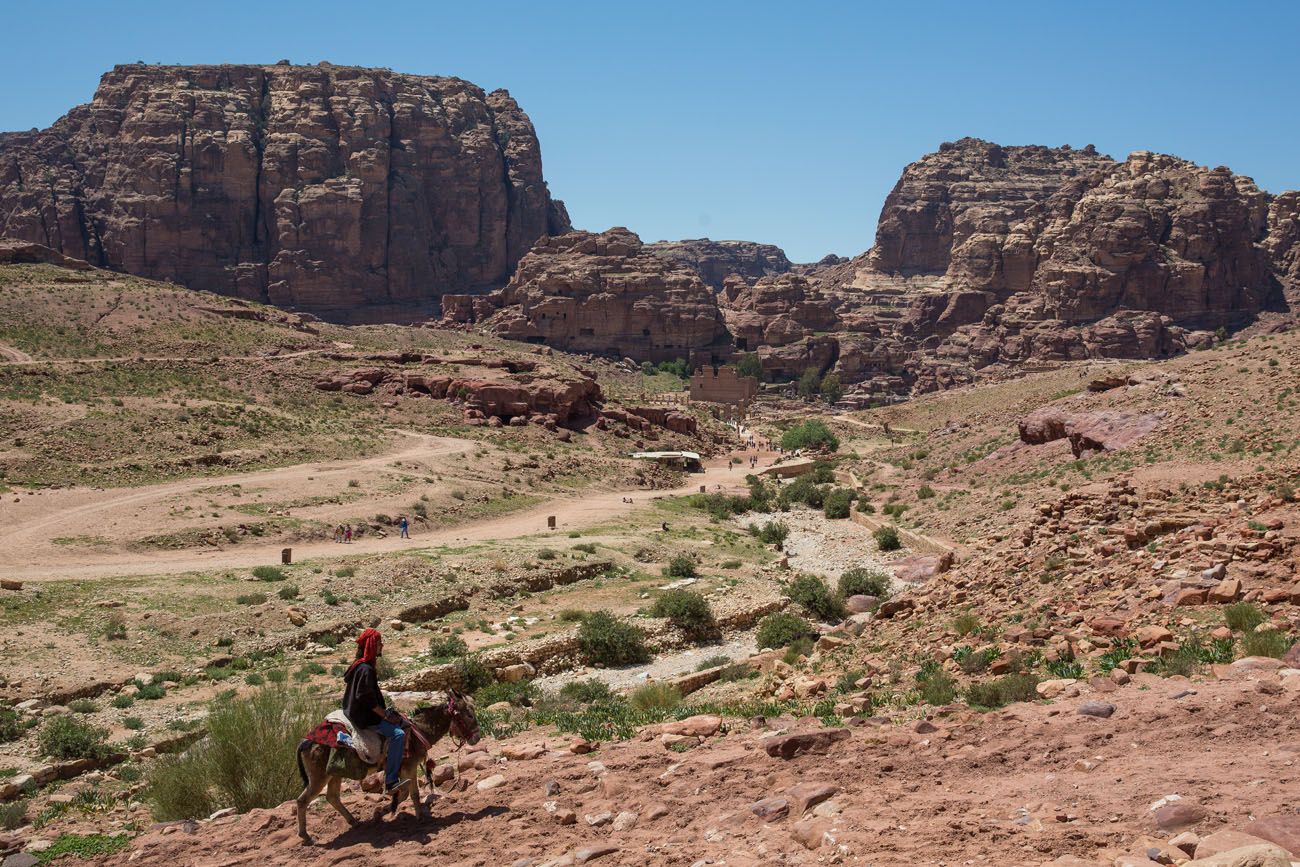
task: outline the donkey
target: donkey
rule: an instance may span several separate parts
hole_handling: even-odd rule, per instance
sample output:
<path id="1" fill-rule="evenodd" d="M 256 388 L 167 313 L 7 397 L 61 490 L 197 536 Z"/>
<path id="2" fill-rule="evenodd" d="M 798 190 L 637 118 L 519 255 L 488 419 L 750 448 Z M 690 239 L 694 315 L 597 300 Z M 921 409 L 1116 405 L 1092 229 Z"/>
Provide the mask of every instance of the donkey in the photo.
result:
<path id="1" fill-rule="evenodd" d="M 314 843 L 305 826 L 307 807 L 324 790 L 326 801 L 337 810 L 352 827 L 359 822 L 349 811 L 340 798 L 342 777 L 326 772 L 331 748 L 303 739 L 297 749 L 297 765 L 305 787 L 295 802 L 299 836 L 308 845 Z M 408 719 L 431 745 L 448 734 L 461 744 L 476 744 L 481 737 L 472 699 L 453 689 L 448 691 L 446 702 L 418 709 Z M 400 779 L 410 779 L 410 798 L 419 818 L 428 818 L 428 811 L 420 800 L 418 774 L 424 766 L 429 751 L 414 737 L 408 737 L 409 752 L 402 765 Z M 392 800 L 385 813 L 395 813 L 401 800 L 406 797 L 405 791 L 392 794 Z"/>

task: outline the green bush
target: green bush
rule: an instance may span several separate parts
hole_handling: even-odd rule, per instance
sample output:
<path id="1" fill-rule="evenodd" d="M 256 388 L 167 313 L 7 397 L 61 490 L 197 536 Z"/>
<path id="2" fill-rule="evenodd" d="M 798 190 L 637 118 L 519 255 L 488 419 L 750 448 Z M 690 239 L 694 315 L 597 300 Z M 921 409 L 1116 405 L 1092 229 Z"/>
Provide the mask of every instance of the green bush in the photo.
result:
<path id="1" fill-rule="evenodd" d="M 1226 606 L 1223 610 L 1226 624 L 1234 631 L 1246 633 L 1252 632 L 1257 626 L 1265 622 L 1268 618 L 1267 614 L 1257 606 L 1252 603 L 1243 601 Z"/>
<path id="2" fill-rule="evenodd" d="M 614 700 L 615 694 L 605 682 L 592 678 L 566 684 L 560 689 L 559 694 L 562 698 L 584 704 Z"/>
<path id="3" fill-rule="evenodd" d="M 336 577 L 345 578 L 353 577 L 355 574 L 355 569 L 352 567 L 343 567 L 335 570 L 334 574 Z"/>
<path id="4" fill-rule="evenodd" d="M 761 381 L 763 376 L 762 364 L 757 353 L 745 353 L 738 360 L 736 364 L 737 373 L 741 376 L 748 376 L 753 377 Z"/>
<path id="5" fill-rule="evenodd" d="M 1037 696 L 1036 689 L 1039 679 L 1031 674 L 1010 674 L 995 680 L 972 684 L 967 691 L 967 702 L 973 707 L 996 709 L 1013 702 L 1034 700 Z"/>
<path id="6" fill-rule="evenodd" d="M 786 647 L 801 638 L 816 635 L 814 628 L 803 618 L 789 612 L 776 612 L 765 617 L 759 623 L 756 638 L 759 649 L 769 649 Z"/>
<path id="7" fill-rule="evenodd" d="M 107 752 L 105 742 L 108 731 L 72 715 L 61 715 L 51 719 L 43 725 L 37 736 L 39 750 L 42 755 L 62 760 L 102 758 Z"/>
<path id="8" fill-rule="evenodd" d="M 832 373 L 828 373 L 821 379 L 819 391 L 825 402 L 832 405 L 838 402 L 843 396 L 844 390 L 838 374 Z"/>
<path id="9" fill-rule="evenodd" d="M 945 671 L 941 669 L 935 671 L 920 682 L 919 687 L 920 696 L 925 703 L 934 706 L 942 706 L 952 703 L 956 696 L 956 684 L 953 678 Z"/>
<path id="10" fill-rule="evenodd" d="M 689 379 L 690 375 L 690 368 L 688 360 L 679 358 L 669 361 L 661 361 L 655 366 L 660 373 L 666 373 L 674 375 L 681 379 Z"/>
<path id="11" fill-rule="evenodd" d="M 965 637 L 969 635 L 976 634 L 981 631 L 981 625 L 978 617 L 969 611 L 958 615 L 952 620 L 952 629 L 958 636 Z"/>
<path id="12" fill-rule="evenodd" d="M 277 594 L 280 599 L 285 600 L 291 600 L 297 598 L 300 592 L 297 585 L 287 585 L 287 586 L 280 588 Z"/>
<path id="13" fill-rule="evenodd" d="M 920 500 L 925 500 L 933 498 L 936 494 L 933 488 L 927 485 L 922 485 L 917 492 L 917 498 Z"/>
<path id="14" fill-rule="evenodd" d="M 648 683 L 634 690 L 629 696 L 629 700 L 633 707 L 640 711 L 657 710 L 672 710 L 682 702 L 682 696 L 678 688 L 669 683 Z"/>
<path id="15" fill-rule="evenodd" d="M 63 833 L 58 836 L 49 847 L 41 852 L 38 860 L 39 864 L 47 864 L 68 855 L 74 856 L 80 861 L 118 853 L 127 847 L 130 837 L 127 833 L 110 834 L 93 834 L 85 835 L 70 833 Z"/>
<path id="16" fill-rule="evenodd" d="M 873 536 L 880 551 L 885 552 L 897 550 L 902 547 L 897 530 L 893 525 L 887 525 L 881 527 L 874 531 Z"/>
<path id="17" fill-rule="evenodd" d="M 670 590 L 663 592 L 656 597 L 650 611 L 651 616 L 667 619 L 690 638 L 696 641 L 706 640 L 718 636 L 719 630 L 709 604 L 703 595 L 689 590 Z"/>
<path id="18" fill-rule="evenodd" d="M 120 693 L 112 699 L 111 703 L 114 708 L 121 709 L 125 709 L 131 707 L 135 701 L 134 697 L 125 693 Z"/>
<path id="19" fill-rule="evenodd" d="M 751 530 L 763 543 L 768 544 L 783 545 L 790 533 L 788 525 L 780 521 L 769 521 L 761 526 L 754 525 Z"/>
<path id="20" fill-rule="evenodd" d="M 145 794 L 158 821 L 205 817 L 220 806 L 230 806 L 241 812 L 257 808 L 272 808 L 296 796 L 301 790 L 296 751 L 300 737 L 322 720 L 334 702 L 304 691 L 279 687 L 264 687 L 245 697 L 214 701 L 206 721 L 208 736 L 179 756 L 163 758 L 150 772 Z"/>
<path id="21" fill-rule="evenodd" d="M 253 569 L 251 574 L 260 581 L 275 582 L 286 580 L 286 576 L 283 570 L 277 567 L 269 566 L 260 566 Z"/>
<path id="22" fill-rule="evenodd" d="M 829 519 L 845 519 L 849 517 L 851 507 L 857 496 L 856 492 L 846 488 L 836 488 L 826 495 L 824 499 L 824 515 Z"/>
<path id="23" fill-rule="evenodd" d="M 730 657 L 722 655 L 707 657 L 695 666 L 694 672 L 699 672 L 718 667 L 731 664 L 733 660 Z"/>
<path id="24" fill-rule="evenodd" d="M 0 830 L 13 831 L 23 826 L 27 821 L 27 803 L 24 799 L 7 803 L 0 804 Z"/>
<path id="25" fill-rule="evenodd" d="M 822 508 L 825 501 L 825 492 L 824 488 L 815 483 L 811 476 L 805 474 L 782 488 L 778 502 L 782 510 L 787 510 L 793 504 L 802 503 L 812 508 Z"/>
<path id="26" fill-rule="evenodd" d="M 668 564 L 662 571 L 665 576 L 677 578 L 687 578 L 696 577 L 697 571 L 694 560 L 689 555 L 679 554 L 671 558 Z"/>
<path id="27" fill-rule="evenodd" d="M 792 451 L 798 449 L 823 449 L 833 452 L 839 449 L 839 440 L 822 421 L 813 419 L 806 421 L 792 427 L 783 433 L 780 444 L 785 451 Z"/>
<path id="28" fill-rule="evenodd" d="M 98 708 L 97 704 L 92 700 L 88 698 L 76 699 L 68 703 L 68 707 L 72 712 L 87 714 L 96 712 Z"/>
<path id="29" fill-rule="evenodd" d="M 1293 642 L 1287 635 L 1275 630 L 1269 630 L 1261 632 L 1251 632 L 1246 634 L 1241 641 L 1241 648 L 1243 656 L 1254 656 L 1280 658 L 1286 654 Z"/>
<path id="30" fill-rule="evenodd" d="M 4 705 L 0 705 L 0 743 L 5 743 L 17 740 L 22 736 L 24 729 L 19 713 L 11 707 Z"/>
<path id="31" fill-rule="evenodd" d="M 588 612 L 578 609 L 563 609 L 556 614 L 556 619 L 562 622 L 581 622 L 588 616 Z"/>
<path id="32" fill-rule="evenodd" d="M 573 549 L 588 554 L 594 554 L 596 551 L 596 545 L 592 543 L 580 543 L 572 546 Z"/>
<path id="33" fill-rule="evenodd" d="M 445 661 L 467 655 L 468 647 L 462 639 L 455 635 L 435 635 L 430 640 L 428 648 L 428 654 L 434 661 Z"/>
<path id="34" fill-rule="evenodd" d="M 648 662 L 651 656 L 641 631 L 633 625 L 620 620 L 608 611 L 597 611 L 589 614 L 581 623 L 578 630 L 578 644 L 583 655 L 590 663 L 613 667 L 620 667 Z"/>
<path id="35" fill-rule="evenodd" d="M 891 579 L 887 573 L 877 568 L 861 567 L 848 570 L 842 574 L 838 580 L 838 588 L 841 595 L 845 597 L 856 595 L 862 595 L 873 596 L 883 600 L 890 595 Z"/>
<path id="36" fill-rule="evenodd" d="M 819 484 L 826 484 L 835 482 L 834 469 L 834 464 L 827 460 L 817 460 L 812 465 L 808 473 L 801 477 L 809 479 L 814 483 Z"/>
<path id="37" fill-rule="evenodd" d="M 536 553 L 537 559 L 547 561 L 555 560 L 558 556 L 555 550 L 548 548 L 543 548 Z"/>
<path id="38" fill-rule="evenodd" d="M 242 605 L 257 605 L 264 604 L 267 600 L 266 594 L 256 593 L 254 594 L 243 594 L 236 597 L 236 603 Z"/>
<path id="39" fill-rule="evenodd" d="M 782 590 L 785 596 L 802 607 L 811 614 L 826 622 L 842 620 L 847 614 L 842 598 L 835 594 L 827 585 L 823 579 L 814 575 L 800 574 Z"/>
<path id="40" fill-rule="evenodd" d="M 797 389 L 800 396 L 807 398 L 811 398 L 819 394 L 822 378 L 818 370 L 810 368 L 804 371 L 798 381 Z"/>
<path id="41" fill-rule="evenodd" d="M 497 681 L 481 688 L 472 695 L 477 706 L 485 708 L 493 704 L 504 701 L 518 707 L 527 707 L 540 695 L 538 689 L 531 682 L 525 681 L 513 682 Z"/>
<path id="42" fill-rule="evenodd" d="M 136 731 L 141 731 L 144 727 L 144 721 L 139 717 L 133 716 L 129 716 L 124 718 L 122 722 L 123 726 L 129 730 Z"/>
<path id="43" fill-rule="evenodd" d="M 157 700 L 163 698 L 166 694 L 166 688 L 162 684 L 153 682 L 146 684 L 137 680 L 135 683 L 137 690 L 135 698 L 142 700 Z"/>
<path id="44" fill-rule="evenodd" d="M 454 664 L 458 681 L 462 690 L 472 694 L 494 682 L 495 678 L 490 670 L 477 655 L 468 655 L 456 660 Z"/>

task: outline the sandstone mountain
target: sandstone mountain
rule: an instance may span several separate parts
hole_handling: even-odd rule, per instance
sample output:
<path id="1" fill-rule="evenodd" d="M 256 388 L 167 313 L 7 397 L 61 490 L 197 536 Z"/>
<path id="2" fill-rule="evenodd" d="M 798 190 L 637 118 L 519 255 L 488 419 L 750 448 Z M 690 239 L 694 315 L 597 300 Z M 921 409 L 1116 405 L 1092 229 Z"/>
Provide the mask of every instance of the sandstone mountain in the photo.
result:
<path id="1" fill-rule="evenodd" d="M 118 66 L 103 76 L 92 103 L 75 108 L 47 130 L 0 134 L 0 235 L 41 244 L 92 264 L 345 320 L 410 318 L 433 309 L 442 292 L 500 287 L 539 236 L 568 231 L 568 216 L 543 181 L 539 144 L 530 120 L 506 91 L 487 92 L 464 80 L 322 64 L 308 67 L 282 63 L 271 66 Z"/>
<path id="2" fill-rule="evenodd" d="M 688 356 L 693 351 L 713 347 L 728 348 L 725 325 L 714 293 L 698 274 L 648 250 L 637 235 L 622 227 L 597 234 L 579 231 L 542 239 L 523 259 L 507 287 L 487 295 L 450 295 L 443 297 L 444 318 L 455 323 L 482 322 L 489 331 L 505 338 L 546 344 L 570 351 L 632 357 L 638 360 L 669 360 Z"/>
<path id="3" fill-rule="evenodd" d="M 979 369 L 1081 359 L 1162 357 L 1213 344 L 1216 329 L 1237 330 L 1265 316 L 1293 311 L 1300 300 L 1300 200 L 1295 192 L 1272 196 L 1225 168 L 1210 169 L 1170 156 L 1138 151 L 1121 163 L 1091 148 L 1008 147 L 964 138 L 908 166 L 884 204 L 873 249 L 851 261 L 831 256 L 814 265 L 791 265 L 778 250 L 745 242 L 667 241 L 640 248 L 636 294 L 601 292 L 602 281 L 625 282 L 625 262 L 566 243 L 562 262 L 551 256 L 548 279 L 518 273 L 511 286 L 530 286 L 527 306 L 508 291 L 487 301 L 457 300 L 455 322 L 492 317 L 492 331 L 570 348 L 636 357 L 704 349 L 716 359 L 733 351 L 757 351 L 768 379 L 794 378 L 809 368 L 838 374 L 861 402 L 968 382 Z M 727 334 L 699 327 L 671 331 L 676 339 L 651 341 L 622 324 L 602 330 L 600 321 L 711 320 L 708 298 L 667 293 L 663 277 L 646 280 L 646 253 L 715 287 Z M 603 311 L 586 325 L 594 333 L 576 343 L 558 323 L 539 324 L 548 295 L 570 293 L 577 273 L 585 294 L 602 298 Z"/>

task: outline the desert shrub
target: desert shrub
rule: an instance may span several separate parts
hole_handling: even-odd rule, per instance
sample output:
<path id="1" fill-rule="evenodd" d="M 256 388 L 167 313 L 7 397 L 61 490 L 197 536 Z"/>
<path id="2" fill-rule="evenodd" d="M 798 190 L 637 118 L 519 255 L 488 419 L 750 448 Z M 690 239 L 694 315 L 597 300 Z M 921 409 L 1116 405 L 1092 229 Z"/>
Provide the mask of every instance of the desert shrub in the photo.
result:
<path id="1" fill-rule="evenodd" d="M 819 373 L 816 369 L 808 369 L 803 372 L 798 381 L 797 389 L 800 396 L 807 398 L 815 397 L 819 392 L 821 384 L 821 377 Z"/>
<path id="2" fill-rule="evenodd" d="M 492 683 L 495 679 L 491 671 L 482 661 L 478 655 L 467 655 L 460 658 L 455 661 L 456 678 L 459 683 L 459 688 L 468 693 L 472 694 Z"/>
<path id="3" fill-rule="evenodd" d="M 645 644 L 643 633 L 635 626 L 620 620 L 608 611 L 597 611 L 589 614 L 581 623 L 578 630 L 578 641 L 581 652 L 590 663 L 614 667 L 624 666 L 648 662 L 651 655 Z"/>
<path id="4" fill-rule="evenodd" d="M 694 671 L 699 672 L 718 667 L 731 664 L 732 660 L 729 656 L 717 655 L 706 658 L 696 665 Z"/>
<path id="5" fill-rule="evenodd" d="M 612 700 L 615 696 L 613 690 L 604 682 L 592 678 L 566 684 L 560 689 L 559 694 L 564 699 L 585 704 Z"/>
<path id="6" fill-rule="evenodd" d="M 253 576 L 261 581 L 274 582 L 285 580 L 286 576 L 283 570 L 277 567 L 269 566 L 261 566 L 253 568 L 252 572 Z"/>
<path id="7" fill-rule="evenodd" d="M 992 647 L 979 651 L 969 646 L 961 646 L 953 649 L 953 659 L 965 674 L 976 674 L 985 671 L 999 655 L 999 651 Z"/>
<path id="8" fill-rule="evenodd" d="M 98 708 L 97 704 L 92 700 L 87 698 L 72 700 L 68 705 L 69 709 L 73 712 L 87 714 L 96 712 Z"/>
<path id="9" fill-rule="evenodd" d="M 1290 649 L 1292 642 L 1288 636 L 1276 630 L 1248 632 L 1241 641 L 1241 648 L 1243 656 L 1256 656 L 1276 658 L 1281 658 Z"/>
<path id="10" fill-rule="evenodd" d="M 124 617 L 120 612 L 115 612 L 110 613 L 103 627 L 102 633 L 104 638 L 111 641 L 120 640 L 125 640 L 127 637 L 127 630 Z"/>
<path id="11" fill-rule="evenodd" d="M 1067 654 L 1054 660 L 1048 661 L 1045 665 L 1046 670 L 1055 678 L 1064 679 L 1078 679 L 1082 677 L 1084 672 L 1084 666 L 1071 654 Z"/>
<path id="12" fill-rule="evenodd" d="M 790 533 L 788 525 L 780 521 L 769 521 L 760 526 L 756 525 L 750 529 L 758 539 L 766 544 L 783 545 Z"/>
<path id="13" fill-rule="evenodd" d="M 279 687 L 264 687 L 245 697 L 214 701 L 206 721 L 208 736 L 179 756 L 164 758 L 150 771 L 146 791 L 155 819 L 166 821 L 207 816 L 218 806 L 231 806 L 241 812 L 257 808 L 272 808 L 296 796 L 302 787 L 297 769 L 296 747 L 303 733 L 317 724 L 330 709 L 331 701 L 301 690 Z"/>
<path id="14" fill-rule="evenodd" d="M 881 599 L 887 598 L 890 592 L 891 578 L 885 571 L 875 568 L 862 567 L 849 570 L 843 573 L 838 580 L 838 588 L 841 596 L 865 595 L 877 597 Z"/>
<path id="15" fill-rule="evenodd" d="M 112 699 L 111 704 L 114 708 L 123 709 L 131 707 L 135 701 L 134 697 L 125 693 L 120 693 Z"/>
<path id="16" fill-rule="evenodd" d="M 812 465 L 808 473 L 802 477 L 809 479 L 814 483 L 821 484 L 833 483 L 835 481 L 834 470 L 834 464 L 827 460 L 817 460 Z"/>
<path id="17" fill-rule="evenodd" d="M 0 805 L 0 830 L 9 831 L 15 830 L 27 823 L 27 801 L 20 800 Z"/>
<path id="18" fill-rule="evenodd" d="M 748 512 L 753 508 L 764 504 L 755 502 L 752 497 L 740 496 L 734 496 L 718 493 L 699 493 L 688 496 L 687 501 L 692 507 L 706 512 L 713 518 L 720 521 Z"/>
<path id="19" fill-rule="evenodd" d="M 661 361 L 655 366 L 659 372 L 671 374 L 681 379 L 689 379 L 690 375 L 690 365 L 686 359 L 679 358 L 669 361 Z"/>
<path id="20" fill-rule="evenodd" d="M 719 673 L 718 681 L 722 683 L 729 683 L 758 677 L 760 673 L 757 669 L 752 668 L 747 664 L 742 662 L 728 665 Z"/>
<path id="21" fill-rule="evenodd" d="M 938 667 L 922 675 L 918 674 L 918 691 L 923 701 L 929 705 L 938 706 L 950 704 L 956 698 L 956 683 L 950 674 Z"/>
<path id="22" fill-rule="evenodd" d="M 954 632 L 959 636 L 963 637 L 978 633 L 981 629 L 981 625 L 978 617 L 971 612 L 967 611 L 960 614 L 954 618 L 951 625 Z"/>
<path id="23" fill-rule="evenodd" d="M 902 547 L 897 530 L 893 525 L 887 525 L 881 527 L 874 531 L 873 536 L 877 544 L 879 550 L 885 552 L 897 550 Z"/>
<path id="24" fill-rule="evenodd" d="M 594 554 L 596 551 L 596 545 L 592 543 L 580 543 L 572 546 L 573 549 L 588 554 Z"/>
<path id="25" fill-rule="evenodd" d="M 430 640 L 428 648 L 428 655 L 434 660 L 448 660 L 467 655 L 469 646 L 457 635 L 435 635 Z"/>
<path id="26" fill-rule="evenodd" d="M 805 636 L 797 639 L 787 647 L 783 656 L 783 661 L 788 664 L 793 665 L 797 663 L 801 658 L 811 655 L 814 645 L 811 638 Z"/>
<path id="27" fill-rule="evenodd" d="M 1133 657 L 1137 648 L 1136 641 L 1130 638 L 1116 640 L 1110 649 L 1101 654 L 1097 659 L 1097 669 L 1104 674 L 1108 674 L 1122 662 Z"/>
<path id="28" fill-rule="evenodd" d="M 259 593 L 253 594 L 243 594 L 236 597 L 236 603 L 242 605 L 255 605 L 264 604 L 268 598 L 265 594 Z"/>
<path id="29" fill-rule="evenodd" d="M 669 683 L 648 683 L 634 690 L 629 696 L 629 702 L 637 709 L 642 711 L 655 710 L 671 710 L 679 705 L 683 698 L 677 687 Z"/>
<path id="30" fill-rule="evenodd" d="M 1037 696 L 1036 691 L 1038 678 L 1031 674 L 1011 674 L 994 680 L 971 684 L 967 691 L 967 701 L 971 706 L 991 709 L 995 709 L 1014 702 L 1034 700 Z"/>
<path id="31" fill-rule="evenodd" d="M 334 573 L 336 577 L 345 578 L 353 577 L 355 574 L 355 569 L 352 567 L 341 567 L 343 568 L 336 569 Z"/>
<path id="32" fill-rule="evenodd" d="M 663 572 L 664 576 L 679 578 L 687 578 L 696 577 L 697 572 L 694 560 L 688 555 L 684 554 L 680 554 L 671 558 L 667 566 L 664 567 Z"/>
<path id="33" fill-rule="evenodd" d="M 806 421 L 792 427 L 784 432 L 780 441 L 781 447 L 787 451 L 810 448 L 823 449 L 833 452 L 839 449 L 839 440 L 822 421 L 813 419 Z"/>
<path id="34" fill-rule="evenodd" d="M 813 481 L 810 476 L 804 475 L 782 488 L 779 499 L 779 506 L 786 511 L 792 504 L 801 503 L 813 508 L 822 508 L 825 501 L 825 490 Z"/>
<path id="35" fill-rule="evenodd" d="M 166 688 L 162 683 L 152 682 L 146 684 L 137 680 L 135 683 L 137 689 L 135 698 L 141 700 L 157 700 L 163 698 L 166 693 Z"/>
<path id="36" fill-rule="evenodd" d="M 262 674 L 255 672 L 251 672 L 245 676 L 245 683 L 250 686 L 260 686 L 266 683 L 266 679 Z"/>
<path id="37" fill-rule="evenodd" d="M 927 485 L 922 485 L 917 492 L 917 498 L 921 500 L 925 500 L 933 498 L 936 494 L 933 488 Z"/>
<path id="38" fill-rule="evenodd" d="M 43 725 L 37 737 L 40 754 L 53 758 L 66 760 L 99 758 L 106 754 L 106 744 L 107 731 L 75 716 L 61 715 L 51 719 Z"/>
<path id="39" fill-rule="evenodd" d="M 829 519 L 845 519 L 849 517 L 851 507 L 857 496 L 856 492 L 846 488 L 835 488 L 824 497 L 824 515 Z"/>
<path id="40" fill-rule="evenodd" d="M 287 585 L 287 586 L 280 588 L 277 594 L 280 599 L 285 600 L 291 600 L 297 598 L 300 592 L 297 585 Z"/>
<path id="41" fill-rule="evenodd" d="M 529 681 L 521 681 L 512 683 L 503 681 L 497 681 L 481 688 L 474 693 L 473 697 L 477 706 L 485 708 L 493 704 L 504 701 L 517 707 L 527 707 L 540 695 L 538 688 Z"/>
<path id="42" fill-rule="evenodd" d="M 733 570 L 741 568 L 743 566 L 743 562 L 739 560 L 727 560 L 719 564 L 719 568 L 725 570 Z"/>
<path id="43" fill-rule="evenodd" d="M 828 373 L 821 380 L 819 390 L 822 398 L 829 404 L 834 404 L 840 400 L 843 396 L 844 390 L 838 374 L 832 373 Z"/>
<path id="44" fill-rule="evenodd" d="M 79 861 L 115 854 L 126 848 L 131 836 L 125 833 L 111 834 L 98 833 L 86 835 L 71 833 L 62 833 L 46 849 L 42 850 L 38 863 L 47 864 L 67 856 L 74 856 Z"/>
<path id="45" fill-rule="evenodd" d="M 662 593 L 656 597 L 651 608 L 651 616 L 665 618 L 693 640 L 699 641 L 715 637 L 719 631 L 708 601 L 701 594 L 688 590 L 670 590 Z"/>
<path id="46" fill-rule="evenodd" d="M 745 353 L 738 360 L 736 364 L 737 373 L 741 376 L 751 376 L 761 381 L 763 376 L 762 364 L 757 353 Z"/>
<path id="47" fill-rule="evenodd" d="M 0 705 L 0 743 L 11 742 L 21 737 L 24 729 L 19 713 L 11 707 L 4 705 Z"/>
<path id="48" fill-rule="evenodd" d="M 563 609 L 556 614 L 556 619 L 562 622 L 581 622 L 588 616 L 588 612 L 577 609 Z"/>
<path id="49" fill-rule="evenodd" d="M 1267 614 L 1257 606 L 1252 603 L 1243 601 L 1226 606 L 1223 610 L 1226 624 L 1234 631 L 1249 633 L 1268 619 Z"/>
<path id="50" fill-rule="evenodd" d="M 784 595 L 813 615 L 824 621 L 842 620 L 847 614 L 842 598 L 835 594 L 819 576 L 804 574 L 798 576 L 783 589 Z"/>
<path id="51" fill-rule="evenodd" d="M 144 722 L 140 717 L 132 716 L 123 718 L 122 722 L 123 726 L 129 730 L 136 731 L 141 731 L 144 727 Z"/>
<path id="52" fill-rule="evenodd" d="M 543 548 L 536 553 L 537 559 L 547 561 L 554 560 L 558 556 L 555 550 L 548 548 Z"/>
<path id="53" fill-rule="evenodd" d="M 759 623 L 756 638 L 759 649 L 769 649 L 786 647 L 801 638 L 816 634 L 811 625 L 803 618 L 789 612 L 776 612 L 765 617 Z"/>

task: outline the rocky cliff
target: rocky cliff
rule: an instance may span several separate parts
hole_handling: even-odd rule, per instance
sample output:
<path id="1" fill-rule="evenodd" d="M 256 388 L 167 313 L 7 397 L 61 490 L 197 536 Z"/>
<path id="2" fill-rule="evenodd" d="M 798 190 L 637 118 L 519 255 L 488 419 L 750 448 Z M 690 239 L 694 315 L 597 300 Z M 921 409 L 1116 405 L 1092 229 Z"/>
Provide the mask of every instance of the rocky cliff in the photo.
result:
<path id="1" fill-rule="evenodd" d="M 323 64 L 306 68 L 283 63 L 272 66 L 119 66 L 103 76 L 92 103 L 75 108 L 48 129 L 0 135 L 0 235 L 38 243 L 92 264 L 347 320 L 414 317 L 433 308 L 442 293 L 501 286 L 538 237 L 570 229 L 562 203 L 552 199 L 543 180 L 539 145 L 530 120 L 506 91 L 486 92 L 467 81 Z"/>
<path id="2" fill-rule="evenodd" d="M 622 227 L 601 233 L 577 232 L 542 239 L 522 260 L 507 287 L 487 295 L 451 295 L 444 297 L 444 317 L 452 323 L 480 323 L 493 333 L 506 338 L 546 344 L 569 351 L 631 357 L 637 360 L 668 360 L 688 357 L 692 351 L 728 343 L 725 327 L 714 291 L 695 273 L 647 250 L 637 235 Z"/>
<path id="3" fill-rule="evenodd" d="M 662 257 L 675 265 L 693 270 L 708 284 L 716 290 L 721 291 L 728 276 L 738 275 L 750 281 L 790 272 L 794 267 L 780 248 L 773 245 L 744 241 L 714 241 L 706 238 L 677 241 L 662 241 L 645 245 L 646 252 Z"/>

